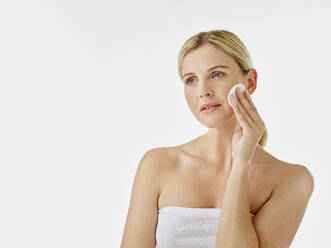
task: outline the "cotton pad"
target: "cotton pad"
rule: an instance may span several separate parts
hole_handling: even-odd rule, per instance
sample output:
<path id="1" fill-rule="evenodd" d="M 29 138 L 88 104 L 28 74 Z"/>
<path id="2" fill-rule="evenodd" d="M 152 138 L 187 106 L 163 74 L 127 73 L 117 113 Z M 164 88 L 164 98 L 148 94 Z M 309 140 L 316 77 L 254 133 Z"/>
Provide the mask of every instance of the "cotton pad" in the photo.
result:
<path id="1" fill-rule="evenodd" d="M 245 85 L 241 83 L 237 83 L 239 84 L 234 85 L 229 92 L 228 97 L 228 101 L 230 106 L 233 107 L 230 99 L 231 94 L 234 94 L 236 98 L 236 93 L 235 91 L 238 86 L 243 92 L 245 89 Z"/>

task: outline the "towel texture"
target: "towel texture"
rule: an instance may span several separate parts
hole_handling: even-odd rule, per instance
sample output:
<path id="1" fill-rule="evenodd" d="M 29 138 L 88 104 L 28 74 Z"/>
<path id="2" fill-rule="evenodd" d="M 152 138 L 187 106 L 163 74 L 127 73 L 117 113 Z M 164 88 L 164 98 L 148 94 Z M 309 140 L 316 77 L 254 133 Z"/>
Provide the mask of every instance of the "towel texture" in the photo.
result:
<path id="1" fill-rule="evenodd" d="M 216 235 L 218 222 L 221 211 L 221 208 L 196 208 L 182 207 L 169 206 L 159 209 L 158 222 L 156 230 L 156 248 L 214 248 L 216 243 Z M 254 217 L 253 213 L 250 217 Z"/>

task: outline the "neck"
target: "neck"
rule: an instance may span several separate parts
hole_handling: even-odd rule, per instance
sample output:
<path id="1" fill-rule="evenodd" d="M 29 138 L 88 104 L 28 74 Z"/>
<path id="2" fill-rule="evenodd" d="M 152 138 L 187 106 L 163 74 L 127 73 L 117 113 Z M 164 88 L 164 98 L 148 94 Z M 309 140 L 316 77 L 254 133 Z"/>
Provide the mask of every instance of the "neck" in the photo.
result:
<path id="1" fill-rule="evenodd" d="M 227 173 L 231 172 L 233 159 L 232 156 L 232 139 L 235 126 L 236 123 L 232 119 L 226 123 L 220 126 L 214 128 L 210 128 L 207 132 L 200 137 L 199 145 L 200 151 L 207 161 L 216 166 L 220 166 L 223 171 Z M 258 143 L 253 157 L 252 164 L 257 158 L 262 156 L 264 151 L 262 147 Z"/>

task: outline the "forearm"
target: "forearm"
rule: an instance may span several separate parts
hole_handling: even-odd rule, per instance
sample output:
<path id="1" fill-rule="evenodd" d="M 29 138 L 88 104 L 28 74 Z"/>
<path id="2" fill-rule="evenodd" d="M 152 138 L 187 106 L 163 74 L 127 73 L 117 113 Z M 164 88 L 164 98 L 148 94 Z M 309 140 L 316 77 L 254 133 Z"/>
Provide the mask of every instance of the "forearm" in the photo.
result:
<path id="1" fill-rule="evenodd" d="M 249 203 L 249 173 L 250 167 L 248 162 L 236 161 L 234 159 L 231 173 L 229 177 L 223 201 L 221 214 L 219 218 L 216 236 L 216 248 L 244 248 L 246 247 L 253 248 L 258 248 L 258 239 L 251 219 Z"/>

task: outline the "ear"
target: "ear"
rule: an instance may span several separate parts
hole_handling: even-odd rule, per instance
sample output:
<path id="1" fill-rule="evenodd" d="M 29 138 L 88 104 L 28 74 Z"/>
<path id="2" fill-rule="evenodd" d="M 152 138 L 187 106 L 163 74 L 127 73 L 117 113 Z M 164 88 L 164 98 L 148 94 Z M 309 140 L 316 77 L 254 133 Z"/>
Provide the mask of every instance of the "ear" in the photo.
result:
<path id="1" fill-rule="evenodd" d="M 257 84 L 257 72 L 255 68 L 251 68 L 249 72 L 248 73 L 247 78 L 248 76 L 247 82 L 248 86 L 247 89 L 250 95 L 254 93 L 253 92 L 256 90 Z"/>

